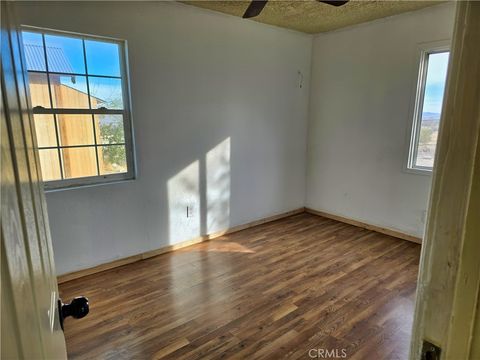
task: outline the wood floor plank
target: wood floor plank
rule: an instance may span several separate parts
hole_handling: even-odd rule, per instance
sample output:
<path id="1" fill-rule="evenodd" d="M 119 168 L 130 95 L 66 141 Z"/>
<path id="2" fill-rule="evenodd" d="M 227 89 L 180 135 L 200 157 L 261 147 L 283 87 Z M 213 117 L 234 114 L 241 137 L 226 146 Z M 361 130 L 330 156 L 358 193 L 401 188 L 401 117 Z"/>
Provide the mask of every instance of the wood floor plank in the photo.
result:
<path id="1" fill-rule="evenodd" d="M 326 218 L 304 213 L 254 227 L 172 252 L 60 284 L 60 294 L 65 301 L 81 294 L 89 298 L 91 307 L 89 316 L 80 320 L 66 319 L 65 332 L 70 359 L 296 359 L 309 358 L 308 351 L 336 351 L 338 356 L 347 351 L 347 359 L 403 359 L 407 357 L 411 330 L 420 247 L 416 244 Z"/>

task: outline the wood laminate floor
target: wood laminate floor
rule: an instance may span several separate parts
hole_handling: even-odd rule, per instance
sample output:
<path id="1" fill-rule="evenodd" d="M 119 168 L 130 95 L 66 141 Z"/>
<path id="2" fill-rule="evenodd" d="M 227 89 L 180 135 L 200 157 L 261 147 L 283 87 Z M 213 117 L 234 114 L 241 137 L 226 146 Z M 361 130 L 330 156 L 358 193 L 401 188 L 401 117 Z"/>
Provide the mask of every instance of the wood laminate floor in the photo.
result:
<path id="1" fill-rule="evenodd" d="M 70 359 L 227 359 L 310 359 L 309 355 L 326 354 L 340 357 L 346 352 L 346 359 L 407 359 L 410 339 L 420 247 L 416 244 L 328 219 L 304 213 L 228 235 L 218 239 L 65 283 L 59 286 L 64 301 L 80 294 L 90 298 L 90 314 L 82 320 L 66 319 L 65 330 L 68 351 Z"/>

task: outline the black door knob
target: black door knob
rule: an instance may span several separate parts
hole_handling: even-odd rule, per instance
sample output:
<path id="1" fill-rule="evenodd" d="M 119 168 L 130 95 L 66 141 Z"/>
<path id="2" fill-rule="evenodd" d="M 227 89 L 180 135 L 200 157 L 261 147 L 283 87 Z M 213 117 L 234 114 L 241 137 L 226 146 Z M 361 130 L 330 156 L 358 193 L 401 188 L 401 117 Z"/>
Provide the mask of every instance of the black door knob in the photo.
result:
<path id="1" fill-rule="evenodd" d="M 89 303 L 87 298 L 83 296 L 76 297 L 68 304 L 64 304 L 59 298 L 59 311 L 60 323 L 63 330 L 63 323 L 65 318 L 71 316 L 76 319 L 84 318 L 89 312 Z"/>

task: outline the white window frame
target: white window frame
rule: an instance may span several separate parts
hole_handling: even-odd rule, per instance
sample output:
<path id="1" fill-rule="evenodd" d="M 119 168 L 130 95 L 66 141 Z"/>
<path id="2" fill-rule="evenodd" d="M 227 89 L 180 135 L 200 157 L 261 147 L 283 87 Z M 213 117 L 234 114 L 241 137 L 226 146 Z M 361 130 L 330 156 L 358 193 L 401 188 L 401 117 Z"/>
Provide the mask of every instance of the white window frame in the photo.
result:
<path id="1" fill-rule="evenodd" d="M 99 175 L 78 178 L 44 181 L 44 188 L 46 192 L 98 185 L 108 184 L 134 180 L 136 177 L 136 170 L 134 144 L 133 127 L 131 111 L 130 80 L 128 68 L 127 41 L 120 39 L 95 35 L 71 32 L 60 30 L 37 27 L 26 25 L 22 25 L 20 30 L 56 35 L 62 35 L 74 38 L 98 40 L 118 44 L 120 51 L 120 71 L 122 87 L 122 91 L 123 109 L 119 110 L 101 108 L 97 109 L 76 109 L 38 108 L 32 109 L 33 114 L 119 114 L 123 115 L 126 160 L 127 164 L 127 173 L 122 173 Z M 22 51 L 22 59 L 25 69 L 27 73 L 25 56 Z M 88 74 L 77 74 L 83 76 L 88 79 Z M 28 107 L 32 108 L 31 102 Z"/>
<path id="2" fill-rule="evenodd" d="M 408 146 L 407 160 L 405 166 L 405 170 L 408 172 L 424 175 L 432 175 L 433 167 L 419 166 L 415 164 L 418 150 L 418 145 L 420 133 L 423 107 L 424 101 L 429 55 L 437 53 L 450 52 L 451 44 L 451 40 L 442 40 L 438 41 L 420 44 L 418 47 L 416 61 L 418 65 L 416 73 L 416 80 L 411 103 L 412 103 L 410 114 Z"/>

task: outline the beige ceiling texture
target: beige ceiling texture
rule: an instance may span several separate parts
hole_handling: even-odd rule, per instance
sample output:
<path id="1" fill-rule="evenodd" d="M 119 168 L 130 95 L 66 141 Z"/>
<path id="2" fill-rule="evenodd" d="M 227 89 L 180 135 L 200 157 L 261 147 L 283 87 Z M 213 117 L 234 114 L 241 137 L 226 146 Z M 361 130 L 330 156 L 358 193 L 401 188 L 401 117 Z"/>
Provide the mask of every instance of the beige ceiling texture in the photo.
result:
<path id="1" fill-rule="evenodd" d="M 348 26 L 423 8 L 444 2 L 439 0 L 435 1 L 416 0 L 412 1 L 397 1 L 391 0 L 387 1 L 353 0 L 342 6 L 337 7 L 321 3 L 315 0 L 294 0 L 290 1 L 280 0 L 270 0 L 265 7 L 260 15 L 251 19 L 251 20 L 308 33 L 319 33 L 333 30 Z M 198 0 L 196 1 L 180 1 L 187 4 L 240 17 L 241 17 L 251 1 L 206 1 Z"/>

